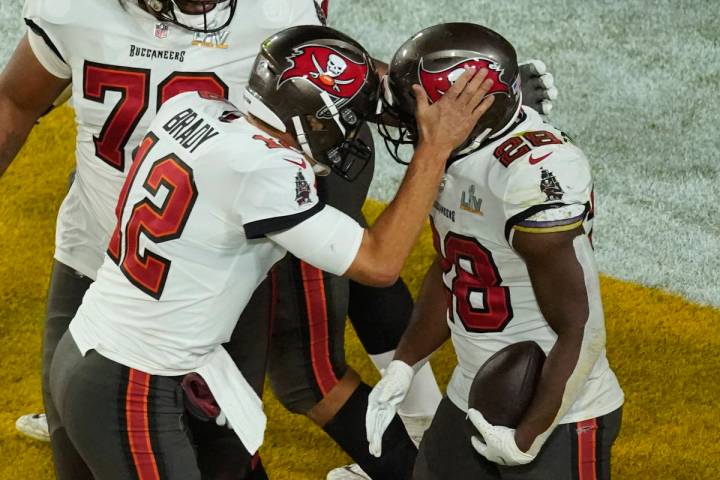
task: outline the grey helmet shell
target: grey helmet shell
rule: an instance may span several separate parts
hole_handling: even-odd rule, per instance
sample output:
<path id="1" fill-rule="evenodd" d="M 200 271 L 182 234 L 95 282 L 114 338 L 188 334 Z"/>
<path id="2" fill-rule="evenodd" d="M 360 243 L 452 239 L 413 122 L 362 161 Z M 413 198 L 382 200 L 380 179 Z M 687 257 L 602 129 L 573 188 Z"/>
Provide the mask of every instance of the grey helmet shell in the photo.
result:
<path id="1" fill-rule="evenodd" d="M 254 64 L 245 96 L 248 103 L 248 112 L 276 129 L 293 134 L 308 156 L 332 169 L 347 179 L 355 178 L 370 156 L 370 146 L 364 144 L 355 137 L 366 120 L 374 117 L 379 87 L 379 80 L 371 57 L 360 44 L 348 36 L 331 28 L 320 26 L 298 26 L 281 31 L 264 41 Z"/>
<path id="2" fill-rule="evenodd" d="M 465 144 L 455 152 L 461 152 L 487 139 L 495 137 L 504 131 L 517 117 L 522 101 L 519 70 L 515 49 L 504 37 L 486 27 L 470 23 L 444 23 L 427 28 L 410 37 L 397 51 L 391 61 L 385 86 L 383 102 L 388 113 L 395 116 L 405 131 L 400 143 L 412 143 L 416 137 L 414 116 L 416 103 L 411 86 L 416 83 L 423 87 L 432 101 L 437 101 L 450 87 L 466 67 L 487 68 L 494 84 L 489 93 L 495 96 L 494 103 L 479 121 Z"/>

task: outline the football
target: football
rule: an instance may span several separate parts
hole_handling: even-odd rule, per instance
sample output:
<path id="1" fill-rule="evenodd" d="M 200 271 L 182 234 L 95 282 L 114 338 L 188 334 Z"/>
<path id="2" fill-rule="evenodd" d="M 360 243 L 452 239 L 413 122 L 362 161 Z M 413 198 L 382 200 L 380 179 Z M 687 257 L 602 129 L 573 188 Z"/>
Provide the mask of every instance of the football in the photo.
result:
<path id="1" fill-rule="evenodd" d="M 469 407 L 479 410 L 488 422 L 494 425 L 516 428 L 520 422 L 532 399 L 539 381 L 546 356 L 538 344 L 532 341 L 525 341 L 510 345 L 500 350 L 490 357 L 479 369 L 473 381 L 469 394 L 468 403 Z"/>

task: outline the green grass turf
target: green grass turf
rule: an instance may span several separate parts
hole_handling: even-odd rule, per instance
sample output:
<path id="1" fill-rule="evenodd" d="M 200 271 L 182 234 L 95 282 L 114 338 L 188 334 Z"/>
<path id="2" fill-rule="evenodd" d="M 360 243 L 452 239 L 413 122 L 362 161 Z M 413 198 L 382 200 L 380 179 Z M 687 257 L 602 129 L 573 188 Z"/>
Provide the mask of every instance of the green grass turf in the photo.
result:
<path id="1" fill-rule="evenodd" d="M 671 479 L 676 480 L 716 479 L 720 470 L 720 445 L 718 439 L 720 384 L 716 379 L 720 364 L 720 310 L 695 305 L 681 298 L 660 291 L 605 277 L 602 284 L 608 327 L 608 354 L 627 395 L 623 428 L 615 450 L 613 469 L 616 479 L 627 480 Z M 55 213 L 65 191 L 67 175 L 72 166 L 73 127 L 71 110 L 65 106 L 44 120 L 0 183 L 0 307 L 0 328 L 3 338 L 0 359 L 0 384 L 4 387 L 0 402 L 0 480 L 52 479 L 50 453 L 48 445 L 24 438 L 13 429 L 17 415 L 41 410 L 40 354 L 43 313 L 51 259 Z M 348 460 L 319 429 L 303 418 L 290 416 L 269 395 L 265 396 L 270 425 L 261 453 L 273 479 L 301 480 L 322 479 L 326 471 Z M 417 291 L 424 270 L 432 256 L 430 234 L 426 231 L 403 272 L 413 292 Z M 370 384 L 378 377 L 352 332 L 346 334 L 349 361 Z M 448 344 L 433 357 L 433 365 L 441 384 L 445 385 L 455 361 Z M 370 201 L 365 208 L 369 218 L 375 218 L 383 205 Z"/>

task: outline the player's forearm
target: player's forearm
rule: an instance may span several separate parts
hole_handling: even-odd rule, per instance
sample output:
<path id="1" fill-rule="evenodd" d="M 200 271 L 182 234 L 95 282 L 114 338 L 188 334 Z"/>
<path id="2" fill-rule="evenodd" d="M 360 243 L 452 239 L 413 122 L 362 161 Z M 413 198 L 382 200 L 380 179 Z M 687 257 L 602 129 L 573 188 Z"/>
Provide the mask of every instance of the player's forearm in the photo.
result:
<path id="1" fill-rule="evenodd" d="M 397 280 L 403 265 L 420 233 L 437 193 L 439 183 L 444 171 L 444 164 L 450 153 L 446 147 L 436 147 L 431 144 L 421 144 L 416 150 L 411 163 L 395 198 L 383 212 L 372 227 L 367 230 L 355 261 L 348 272 L 348 276 L 362 283 L 374 285 L 391 285 Z"/>
<path id="2" fill-rule="evenodd" d="M 447 322 L 447 307 L 446 298 L 442 281 L 442 273 L 437 259 L 435 260 L 428 270 L 419 295 L 414 307 L 410 322 L 396 349 L 395 358 L 413 366 L 430 355 L 442 345 L 450 336 L 450 332 Z"/>
<path id="3" fill-rule="evenodd" d="M 32 50 L 27 35 L 22 38 L 9 61 L 0 75 L 0 175 L 2 175 L 17 154 L 33 126 L 39 117 L 48 110 L 52 103 L 70 82 L 70 79 L 59 78 L 52 75 L 39 63 Z"/>
<path id="4" fill-rule="evenodd" d="M 26 139 L 35 122 L 35 118 L 31 115 L 18 109 L 10 100 L 0 95 L 0 176 L 2 176 L 18 153 Z"/>
<path id="5" fill-rule="evenodd" d="M 574 332 L 559 336 L 544 364 L 540 382 L 537 387 L 534 398 L 516 432 L 516 443 L 521 450 L 527 451 L 538 436 L 553 426 L 554 421 L 559 415 L 567 383 L 577 365 L 582 342 L 582 333 Z"/>
<path id="6" fill-rule="evenodd" d="M 532 254 L 528 254 L 525 242 L 515 243 L 515 247 L 524 252 L 533 287 L 541 312 L 558 337 L 544 365 L 542 375 L 533 400 L 516 432 L 516 441 L 519 448 L 538 450 L 555 427 L 574 404 L 604 347 L 605 338 L 604 321 L 600 300 L 598 275 L 587 237 L 576 233 L 555 234 L 559 242 L 546 245 L 545 252 L 540 248 Z"/>

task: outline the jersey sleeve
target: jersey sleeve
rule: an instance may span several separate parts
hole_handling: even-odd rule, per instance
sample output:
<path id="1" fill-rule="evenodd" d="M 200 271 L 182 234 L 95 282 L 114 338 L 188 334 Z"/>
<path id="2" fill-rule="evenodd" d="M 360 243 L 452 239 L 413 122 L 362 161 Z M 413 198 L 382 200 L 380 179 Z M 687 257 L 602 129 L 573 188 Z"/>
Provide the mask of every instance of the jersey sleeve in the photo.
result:
<path id="1" fill-rule="evenodd" d="M 247 238 L 252 239 L 260 238 L 270 233 L 288 229 L 311 217 L 323 209 L 324 205 L 318 198 L 314 173 L 308 161 L 299 154 L 289 150 L 281 149 L 263 159 L 262 167 L 246 173 L 243 185 L 234 203 L 234 209 L 238 213 Z"/>
<path id="2" fill-rule="evenodd" d="M 28 38 L 31 49 L 39 62 L 48 72 L 57 77 L 66 79 L 71 78 L 72 74 L 70 65 L 66 62 L 66 56 L 62 51 L 62 46 L 60 40 L 60 36 L 56 31 L 55 25 L 47 19 L 43 8 L 47 2 L 43 2 L 39 0 L 26 0 L 23 11 L 24 20 L 28 28 Z"/>
<path id="3" fill-rule="evenodd" d="M 555 149 L 540 163 L 534 165 L 526 161 L 518 162 L 505 171 L 506 179 L 497 182 L 502 188 L 498 193 L 501 197 L 506 222 L 505 235 L 509 240 L 512 230 L 540 233 L 548 233 L 570 230 L 582 225 L 589 210 L 592 190 L 592 178 L 589 165 L 582 151 L 571 145 L 564 145 Z"/>
<path id="4" fill-rule="evenodd" d="M 340 276 L 346 272 L 356 257 L 360 248 L 365 230 L 352 218 L 328 204 L 321 212 L 287 230 L 267 235 L 270 239 L 282 246 L 296 257 L 324 271 Z"/>

